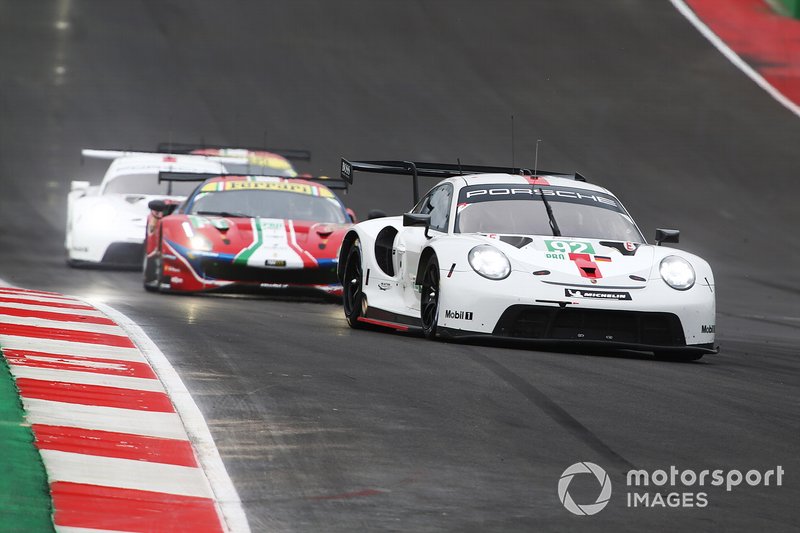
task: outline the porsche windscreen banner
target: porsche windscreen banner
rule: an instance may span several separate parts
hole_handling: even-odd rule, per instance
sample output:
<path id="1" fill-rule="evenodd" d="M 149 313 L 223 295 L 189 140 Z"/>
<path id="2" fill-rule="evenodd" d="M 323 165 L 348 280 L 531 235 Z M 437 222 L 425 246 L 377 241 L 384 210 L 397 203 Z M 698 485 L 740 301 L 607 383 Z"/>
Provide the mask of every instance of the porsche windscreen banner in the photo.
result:
<path id="1" fill-rule="evenodd" d="M 611 196 L 590 190 L 574 188 L 519 184 L 493 184 L 491 185 L 475 185 L 462 188 L 459 197 L 459 205 L 501 200 L 534 200 L 538 201 L 540 196 L 544 195 L 549 202 L 560 202 L 578 204 L 598 207 L 621 213 L 624 213 L 617 200 Z"/>

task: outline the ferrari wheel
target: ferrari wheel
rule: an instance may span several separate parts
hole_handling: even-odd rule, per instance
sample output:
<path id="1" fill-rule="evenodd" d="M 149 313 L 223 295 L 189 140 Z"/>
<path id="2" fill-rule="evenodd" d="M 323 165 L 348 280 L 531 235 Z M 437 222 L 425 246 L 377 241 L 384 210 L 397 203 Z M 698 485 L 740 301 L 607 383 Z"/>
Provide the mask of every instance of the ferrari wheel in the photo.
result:
<path id="1" fill-rule="evenodd" d="M 363 279 L 362 263 L 360 242 L 356 240 L 350 249 L 346 260 L 342 282 L 343 288 L 343 306 L 346 319 L 351 328 L 360 329 L 364 328 L 365 324 L 358 320 L 363 314 L 363 307 L 364 297 L 362 285 Z"/>
<path id="2" fill-rule="evenodd" d="M 152 258 L 145 255 L 143 267 L 143 286 L 146 291 L 153 292 L 159 291 L 163 276 L 162 271 L 163 271 L 160 253 Z"/>
<path id="3" fill-rule="evenodd" d="M 432 256 L 425 267 L 421 287 L 421 299 L 420 304 L 422 329 L 426 338 L 432 339 L 436 337 L 438 324 L 440 272 L 437 258 Z"/>

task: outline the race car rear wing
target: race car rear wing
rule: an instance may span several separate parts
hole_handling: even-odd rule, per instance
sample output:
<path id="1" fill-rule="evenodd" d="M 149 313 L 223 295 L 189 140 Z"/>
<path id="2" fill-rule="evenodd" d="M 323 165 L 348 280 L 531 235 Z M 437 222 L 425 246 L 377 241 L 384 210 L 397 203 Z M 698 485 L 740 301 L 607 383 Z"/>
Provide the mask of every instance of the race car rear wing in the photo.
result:
<path id="1" fill-rule="evenodd" d="M 538 175 L 547 175 L 569 177 L 579 181 L 586 181 L 585 177 L 576 172 L 572 173 L 557 172 L 538 169 L 534 171 L 528 168 L 452 164 L 448 163 L 434 163 L 403 161 L 350 161 L 342 158 L 340 174 L 342 179 L 349 184 L 353 184 L 353 174 L 357 171 L 372 173 L 403 175 L 410 175 L 413 180 L 414 203 L 418 203 L 419 195 L 418 176 L 445 178 L 467 174 L 496 173 L 517 174 L 529 176 Z"/>
<path id="2" fill-rule="evenodd" d="M 201 182 L 211 178 L 219 177 L 244 176 L 241 173 L 231 174 L 188 172 L 183 172 L 161 171 L 158 175 L 158 183 L 175 181 L 188 182 Z M 295 177 L 280 177 L 263 174 L 245 174 L 248 176 L 273 177 L 288 181 L 293 180 L 304 180 L 319 183 L 332 190 L 341 190 L 348 191 L 349 186 L 346 181 L 336 178 L 332 178 L 325 176 L 306 176 L 302 175 Z"/>
<path id="3" fill-rule="evenodd" d="M 251 152 L 267 152 L 281 156 L 288 160 L 311 161 L 311 154 L 310 150 L 280 148 L 231 146 L 207 144 L 181 143 L 163 142 L 158 144 L 157 149 L 159 152 L 175 154 L 191 154 L 192 151 L 211 149 L 216 150 L 245 150 Z"/>

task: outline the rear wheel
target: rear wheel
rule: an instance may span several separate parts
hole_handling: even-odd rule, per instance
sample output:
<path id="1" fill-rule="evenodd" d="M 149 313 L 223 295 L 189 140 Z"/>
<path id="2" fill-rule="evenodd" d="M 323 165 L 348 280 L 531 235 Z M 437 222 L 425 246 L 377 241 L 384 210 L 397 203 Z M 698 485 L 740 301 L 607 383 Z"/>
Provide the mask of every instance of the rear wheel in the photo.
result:
<path id="1" fill-rule="evenodd" d="M 363 287 L 363 280 L 362 259 L 360 243 L 357 239 L 353 244 L 348 253 L 345 265 L 342 282 L 343 288 L 343 307 L 346 319 L 351 328 L 357 329 L 361 329 L 365 327 L 365 323 L 358 320 L 363 314 L 363 304 L 364 300 Z"/>
<path id="2" fill-rule="evenodd" d="M 434 339 L 437 333 L 439 306 L 439 298 L 440 272 L 437 258 L 433 255 L 429 260 L 424 271 L 421 287 L 421 299 L 420 303 L 422 328 L 425 338 Z"/>

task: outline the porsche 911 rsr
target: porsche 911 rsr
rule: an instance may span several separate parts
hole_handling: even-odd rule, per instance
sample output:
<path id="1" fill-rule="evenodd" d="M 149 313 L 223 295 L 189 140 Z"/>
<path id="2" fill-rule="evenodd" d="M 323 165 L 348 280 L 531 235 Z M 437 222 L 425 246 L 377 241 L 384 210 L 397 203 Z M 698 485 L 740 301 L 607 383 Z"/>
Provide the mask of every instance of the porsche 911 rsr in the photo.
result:
<path id="1" fill-rule="evenodd" d="M 335 187 L 338 180 L 222 175 L 205 180 L 181 205 L 168 202 L 152 202 L 147 233 L 147 252 L 144 269 L 144 285 L 146 289 L 168 292 L 231 291 L 266 289 L 309 289 L 331 295 L 341 295 L 341 286 L 336 275 L 337 254 L 343 236 L 352 221 L 345 207 L 329 187 Z M 191 179 L 191 175 L 167 175 L 164 180 Z"/>
<path id="2" fill-rule="evenodd" d="M 581 175 L 530 171 L 485 167 L 451 167 L 443 164 L 398 162 L 351 162 L 342 160 L 342 176 L 351 182 L 354 171 L 446 177 L 405 215 L 365 221 L 352 227 L 343 240 L 338 271 L 344 290 L 344 312 L 351 327 L 378 325 L 397 329 L 420 328 L 427 338 L 491 336 L 566 345 L 596 346 L 651 351 L 659 355 L 692 359 L 717 351 L 714 345 L 715 313 L 714 277 L 707 261 L 684 251 L 659 245 L 663 242 L 677 242 L 678 230 L 657 230 L 656 246 L 648 244 L 622 203 L 609 190 L 587 183 Z"/>
<path id="3" fill-rule="evenodd" d="M 181 199 L 191 192 L 193 186 L 181 183 L 159 183 L 158 174 L 162 171 L 195 172 L 226 172 L 222 164 L 204 157 L 152 153 L 97 150 L 83 150 L 83 156 L 110 159 L 114 159 L 107 170 L 99 186 L 91 186 L 89 181 L 73 181 L 68 195 L 67 218 L 65 245 L 68 264 L 72 266 L 91 265 L 105 265 L 141 267 L 144 250 L 143 246 L 149 201 L 158 198 Z"/>

